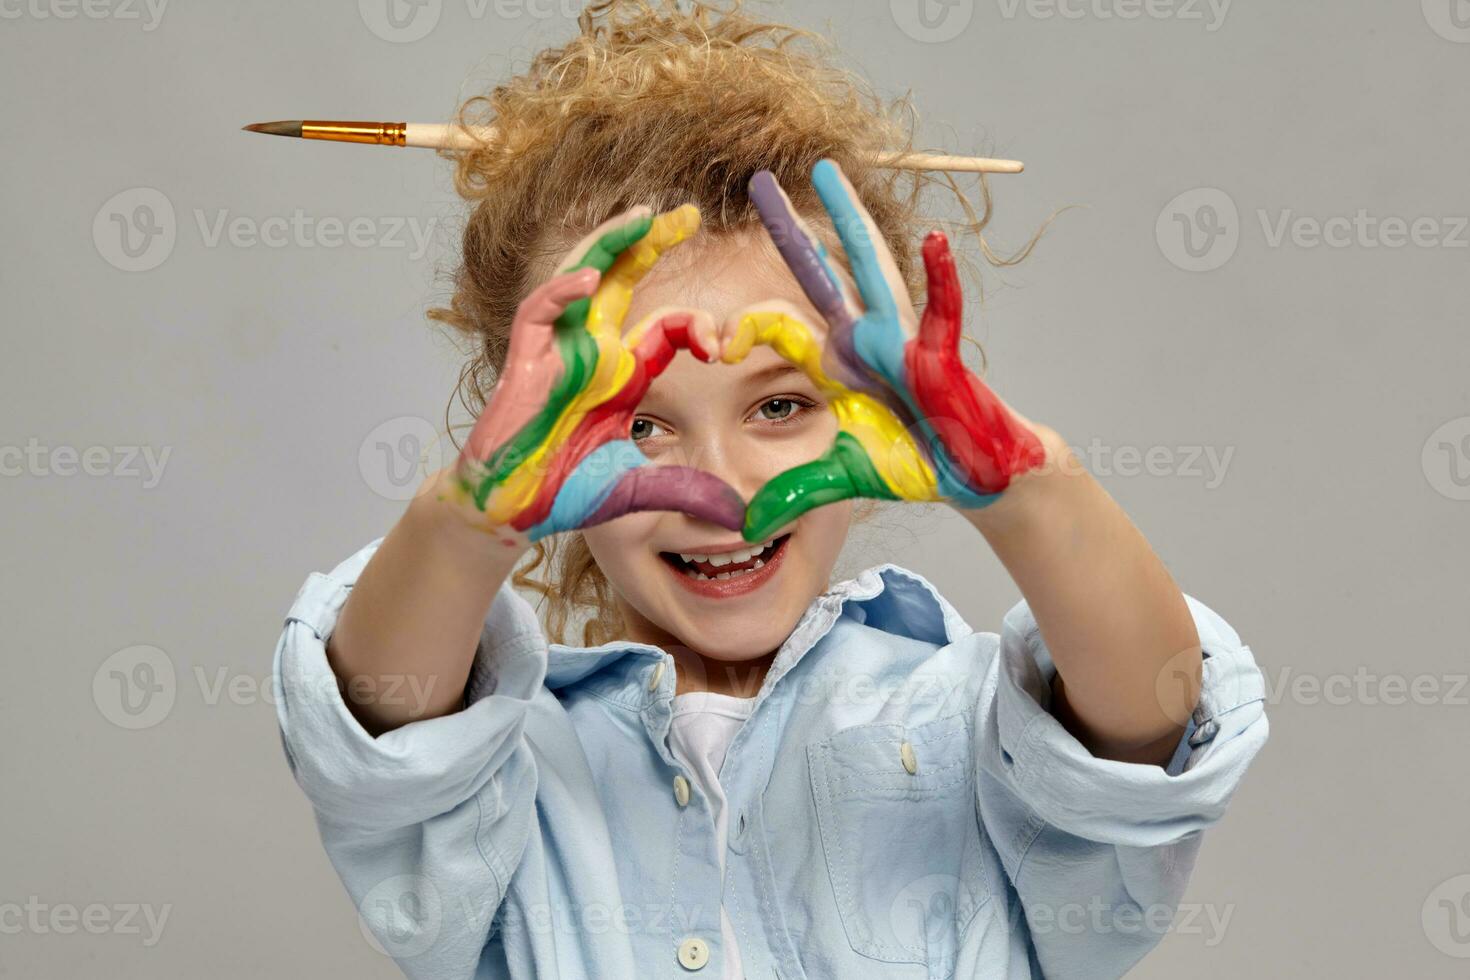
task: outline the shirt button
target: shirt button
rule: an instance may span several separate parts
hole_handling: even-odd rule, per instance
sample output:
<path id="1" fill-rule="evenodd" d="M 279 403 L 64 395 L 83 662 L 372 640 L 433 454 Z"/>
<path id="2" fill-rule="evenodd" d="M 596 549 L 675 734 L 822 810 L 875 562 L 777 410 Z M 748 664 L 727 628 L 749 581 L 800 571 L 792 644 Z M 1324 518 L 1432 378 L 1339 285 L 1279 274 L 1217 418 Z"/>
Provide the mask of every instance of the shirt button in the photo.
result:
<path id="1" fill-rule="evenodd" d="M 704 941 L 696 937 L 690 937 L 681 942 L 678 949 L 678 959 L 681 966 L 688 970 L 698 970 L 707 964 L 709 957 L 709 948 Z"/>
<path id="2" fill-rule="evenodd" d="M 676 775 L 674 779 L 674 789 L 676 801 L 681 808 L 688 805 L 690 798 L 690 786 L 688 780 L 682 775 Z"/>
<path id="3" fill-rule="evenodd" d="M 648 682 L 648 691 L 656 691 L 663 675 L 665 668 L 665 661 L 659 660 L 655 665 Z"/>
<path id="4" fill-rule="evenodd" d="M 917 759 L 912 744 L 906 740 L 902 742 L 900 749 L 900 755 L 901 761 L 906 771 L 912 775 L 916 773 L 917 769 Z"/>

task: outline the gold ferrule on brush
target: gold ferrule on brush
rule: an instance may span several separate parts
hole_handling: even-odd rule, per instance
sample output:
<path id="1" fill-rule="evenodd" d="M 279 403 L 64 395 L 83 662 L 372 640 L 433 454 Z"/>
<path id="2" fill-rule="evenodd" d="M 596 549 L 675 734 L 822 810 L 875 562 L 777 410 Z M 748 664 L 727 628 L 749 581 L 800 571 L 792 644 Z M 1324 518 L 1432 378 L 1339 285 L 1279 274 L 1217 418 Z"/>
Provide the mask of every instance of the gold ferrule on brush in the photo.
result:
<path id="1" fill-rule="evenodd" d="M 406 146 L 407 122 L 362 122 L 315 120 L 302 121 L 301 138 L 397 146 Z"/>

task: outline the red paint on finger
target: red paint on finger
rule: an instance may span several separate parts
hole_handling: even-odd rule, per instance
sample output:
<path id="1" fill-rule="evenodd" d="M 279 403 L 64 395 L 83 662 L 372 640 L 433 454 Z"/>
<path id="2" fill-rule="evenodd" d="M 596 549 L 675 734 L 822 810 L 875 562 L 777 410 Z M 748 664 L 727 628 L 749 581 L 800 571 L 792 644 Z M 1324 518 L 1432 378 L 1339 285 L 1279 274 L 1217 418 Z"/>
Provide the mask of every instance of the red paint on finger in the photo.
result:
<path id="1" fill-rule="evenodd" d="M 654 378 L 660 374 L 680 349 L 689 349 L 703 360 L 708 360 L 714 355 L 699 342 L 694 326 L 696 319 L 692 313 L 679 311 L 662 316 L 633 350 L 636 365 L 626 383 L 605 401 L 589 410 L 573 430 L 562 447 L 545 461 L 546 474 L 532 503 L 516 517 L 512 525 L 524 531 L 550 516 L 556 497 L 578 463 L 606 442 L 627 437 L 633 416 Z"/>
<path id="2" fill-rule="evenodd" d="M 936 230 L 928 235 L 922 248 L 928 279 L 929 300 L 916 337 L 905 344 L 905 371 L 913 394 L 926 418 L 956 423 L 971 437 L 962 445 L 956 440 L 945 440 L 943 447 L 968 485 L 979 493 L 998 493 L 1006 488 L 1013 477 L 1043 464 L 1046 454 L 1037 436 L 1003 405 L 999 398 L 964 366 L 958 349 L 962 320 L 962 293 L 946 236 Z"/>
<path id="3" fill-rule="evenodd" d="M 556 276 L 536 288 L 518 308 L 512 327 L 506 360 L 488 401 L 464 445 L 462 458 L 472 461 L 482 461 L 490 458 L 496 450 L 528 424 L 544 407 L 551 391 L 565 369 L 555 337 L 554 321 L 571 301 L 591 295 L 601 279 L 596 269 L 586 268 Z"/>

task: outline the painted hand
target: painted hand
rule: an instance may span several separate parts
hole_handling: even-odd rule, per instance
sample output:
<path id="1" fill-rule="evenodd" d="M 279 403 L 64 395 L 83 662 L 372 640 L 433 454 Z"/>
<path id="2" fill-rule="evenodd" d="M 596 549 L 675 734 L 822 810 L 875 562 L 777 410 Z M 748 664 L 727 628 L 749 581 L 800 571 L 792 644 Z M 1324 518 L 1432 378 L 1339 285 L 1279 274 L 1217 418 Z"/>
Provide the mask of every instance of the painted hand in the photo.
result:
<path id="1" fill-rule="evenodd" d="M 628 436 L 634 412 L 651 382 L 684 347 L 705 362 L 717 359 L 717 330 L 707 313 L 662 308 L 651 313 L 624 336 L 621 328 L 635 286 L 666 251 L 693 234 L 699 226 L 699 210 L 689 205 L 653 217 L 648 207 L 635 208 L 606 223 L 582 240 L 555 276 L 530 294 L 516 312 L 505 368 L 460 455 L 454 482 L 491 528 L 515 528 L 532 541 L 549 534 L 594 525 L 635 511 L 676 510 L 738 531 L 746 507 L 740 495 L 716 476 L 689 467 L 652 465 Z"/>
<path id="2" fill-rule="evenodd" d="M 834 270 L 826 250 L 794 210 L 772 173 L 760 171 L 749 181 L 750 194 L 771 237 L 825 325 L 811 326 L 790 303 L 774 302 L 739 311 L 725 326 L 721 358 L 731 364 L 743 359 L 755 343 L 768 345 L 807 373 L 831 404 L 840 428 L 833 444 L 823 456 L 772 478 L 749 503 L 742 535 L 748 541 L 758 541 L 813 507 L 853 497 L 917 501 L 946 501 L 965 509 L 983 507 L 997 498 L 1017 475 L 1043 464 L 1046 451 L 1035 432 L 962 363 L 958 346 L 962 330 L 962 292 L 946 236 L 934 230 L 922 246 L 928 284 L 928 301 L 922 319 L 916 316 L 893 258 L 866 209 L 836 163 L 823 159 L 813 169 L 813 183 L 846 251 L 859 295 L 855 297 Z"/>

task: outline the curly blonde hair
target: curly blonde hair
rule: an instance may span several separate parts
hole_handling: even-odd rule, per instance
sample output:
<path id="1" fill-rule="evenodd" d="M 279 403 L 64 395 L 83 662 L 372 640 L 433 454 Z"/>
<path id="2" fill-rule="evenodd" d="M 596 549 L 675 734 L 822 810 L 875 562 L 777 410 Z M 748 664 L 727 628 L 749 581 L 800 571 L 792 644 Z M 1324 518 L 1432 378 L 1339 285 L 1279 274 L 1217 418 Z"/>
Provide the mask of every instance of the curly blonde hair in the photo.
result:
<path id="1" fill-rule="evenodd" d="M 931 225 L 918 213 L 921 193 L 927 184 L 942 183 L 957 197 L 990 264 L 1010 265 L 1029 254 L 1041 231 L 1014 257 L 993 254 L 982 233 L 992 213 L 988 184 L 980 178 L 982 210 L 979 216 L 950 176 L 877 166 L 874 152 L 913 150 L 913 111 L 908 95 L 887 107 L 855 75 L 828 62 L 825 41 L 808 31 L 752 18 L 735 0 L 726 8 L 695 0 L 683 11 L 674 0 L 598 0 L 578 15 L 579 34 L 566 45 L 538 52 L 527 71 L 460 105 L 455 121 L 465 126 L 493 126 L 494 136 L 468 149 L 439 151 L 455 164 L 455 190 L 472 205 L 462 236 L 462 262 L 454 272 L 450 305 L 427 311 L 430 318 L 450 326 L 472 344 L 472 357 L 462 370 L 457 397 L 474 416 L 505 363 L 513 317 L 524 296 L 553 273 L 560 256 L 600 223 L 637 204 L 661 212 L 692 201 L 702 213 L 701 234 L 714 236 L 760 229 L 760 217 L 747 197 L 747 180 L 760 169 L 770 170 L 833 254 L 843 255 L 810 182 L 812 167 L 825 156 L 839 163 L 883 235 L 916 305 L 923 294 L 916 259 L 917 244 Z M 576 611 L 586 611 L 581 643 L 593 646 L 619 637 L 624 625 L 609 583 L 579 533 L 542 538 L 512 582 L 544 597 L 547 634 L 562 643 Z"/>

